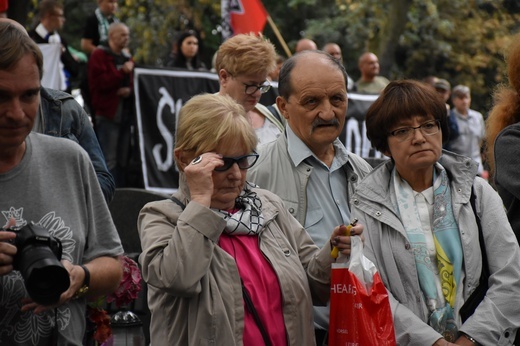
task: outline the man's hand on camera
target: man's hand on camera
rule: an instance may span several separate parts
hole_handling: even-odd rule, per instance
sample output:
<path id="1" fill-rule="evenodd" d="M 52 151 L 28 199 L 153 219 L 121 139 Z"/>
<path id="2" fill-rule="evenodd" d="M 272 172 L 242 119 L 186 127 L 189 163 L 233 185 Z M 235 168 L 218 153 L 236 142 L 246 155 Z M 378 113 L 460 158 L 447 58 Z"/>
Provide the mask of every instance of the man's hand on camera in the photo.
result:
<path id="1" fill-rule="evenodd" d="M 10 218 L 0 232 L 0 276 L 8 274 L 13 270 L 13 264 L 14 256 L 17 252 L 17 247 L 8 242 L 16 238 L 16 233 L 3 230 L 16 226 L 15 218 Z"/>
<path id="2" fill-rule="evenodd" d="M 58 303 L 54 305 L 46 306 L 36 303 L 29 298 L 22 299 L 22 311 L 32 311 L 36 314 L 49 310 L 66 303 L 72 299 L 75 294 L 80 288 L 83 284 L 85 273 L 82 267 L 78 265 L 73 265 L 70 261 L 62 260 L 61 262 L 68 272 L 69 272 L 70 284 L 69 288 L 61 294 L 60 299 Z"/>
<path id="3" fill-rule="evenodd" d="M 12 244 L 8 242 L 15 239 L 16 235 L 14 232 L 4 231 L 0 231 L 0 276 L 8 274 L 13 270 L 13 262 L 14 256 L 17 252 L 17 248 Z"/>

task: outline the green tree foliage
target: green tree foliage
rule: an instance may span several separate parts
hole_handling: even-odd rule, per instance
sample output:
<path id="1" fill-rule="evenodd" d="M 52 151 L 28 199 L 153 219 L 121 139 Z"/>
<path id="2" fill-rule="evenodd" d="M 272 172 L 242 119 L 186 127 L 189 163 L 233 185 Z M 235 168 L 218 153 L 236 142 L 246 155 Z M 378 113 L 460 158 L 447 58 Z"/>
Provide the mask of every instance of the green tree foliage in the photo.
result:
<path id="1" fill-rule="evenodd" d="M 357 59 L 362 52 L 369 50 L 379 56 L 382 69 L 381 73 L 391 79 L 406 78 L 421 79 L 430 75 L 435 75 L 449 80 L 453 86 L 457 84 L 465 84 L 471 87 L 473 96 L 473 107 L 485 113 L 490 108 L 491 94 L 496 84 L 503 81 L 505 68 L 503 58 L 503 53 L 514 34 L 520 31 L 520 9 L 517 1 L 477 0 L 331 0 L 292 0 L 281 13 L 279 4 L 265 0 L 266 7 L 273 6 L 273 10 L 269 9 L 275 21 L 279 23 L 281 32 L 289 34 L 288 40 L 293 42 L 299 38 L 295 33 L 294 27 L 299 28 L 299 34 L 313 39 L 321 46 L 328 41 L 335 41 L 342 47 L 346 69 L 356 79 L 359 75 L 357 68 Z M 284 16 L 277 15 L 291 13 L 291 17 L 296 17 L 300 12 L 309 14 L 303 19 L 289 18 L 286 31 Z"/>
<path id="2" fill-rule="evenodd" d="M 447 79 L 453 84 L 465 84 L 471 87 L 473 96 L 473 105 L 479 108 L 485 114 L 490 107 L 490 95 L 495 85 L 503 81 L 505 68 L 503 57 L 504 50 L 508 45 L 513 34 L 519 31 L 519 22 L 520 16 L 516 13 L 510 13 L 503 7 L 503 2 L 493 1 L 461 1 L 447 0 L 429 4 L 417 0 L 408 15 L 408 21 L 406 29 L 398 43 L 400 59 L 396 63 L 400 76 L 411 78 L 421 78 L 427 75 L 437 75 Z"/>

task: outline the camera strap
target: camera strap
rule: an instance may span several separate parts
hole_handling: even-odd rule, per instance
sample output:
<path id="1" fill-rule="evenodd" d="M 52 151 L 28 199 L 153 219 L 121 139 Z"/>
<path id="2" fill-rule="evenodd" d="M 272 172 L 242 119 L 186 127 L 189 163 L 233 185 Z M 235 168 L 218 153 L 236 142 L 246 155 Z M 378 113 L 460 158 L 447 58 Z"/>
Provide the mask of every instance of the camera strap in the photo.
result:
<path id="1" fill-rule="evenodd" d="M 252 300 L 241 278 L 241 282 L 243 294 L 243 298 L 246 304 L 246 306 L 247 310 L 251 313 L 258 327 L 263 339 L 266 346 L 270 346 L 272 345 L 267 332 L 254 305 Z"/>

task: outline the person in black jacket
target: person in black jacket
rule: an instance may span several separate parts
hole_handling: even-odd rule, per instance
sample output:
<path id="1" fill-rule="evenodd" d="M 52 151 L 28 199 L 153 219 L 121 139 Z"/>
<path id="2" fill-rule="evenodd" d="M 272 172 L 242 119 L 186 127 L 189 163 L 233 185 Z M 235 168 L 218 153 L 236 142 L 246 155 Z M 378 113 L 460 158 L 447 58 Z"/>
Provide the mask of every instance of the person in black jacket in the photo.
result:
<path id="1" fill-rule="evenodd" d="M 65 90 L 70 92 L 70 77 L 75 77 L 79 74 L 80 64 L 69 51 L 68 45 L 64 38 L 59 35 L 58 31 L 63 27 L 65 20 L 63 6 L 55 0 L 43 0 L 39 6 L 39 14 L 40 20 L 39 24 L 29 31 L 29 36 L 38 44 L 44 43 L 57 44 L 61 44 L 62 48 L 61 59 L 67 84 Z"/>

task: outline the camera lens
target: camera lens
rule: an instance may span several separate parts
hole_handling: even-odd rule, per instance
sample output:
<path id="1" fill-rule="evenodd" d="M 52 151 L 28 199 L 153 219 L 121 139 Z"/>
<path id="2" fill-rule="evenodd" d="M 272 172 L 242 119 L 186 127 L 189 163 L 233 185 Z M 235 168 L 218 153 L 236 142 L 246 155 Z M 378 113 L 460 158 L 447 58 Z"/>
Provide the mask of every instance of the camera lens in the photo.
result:
<path id="1" fill-rule="evenodd" d="M 20 258 L 24 258 L 19 263 L 19 269 L 25 280 L 25 286 L 31 298 L 36 302 L 43 305 L 52 305 L 58 303 L 61 294 L 69 288 L 70 284 L 69 276 L 67 271 L 59 261 L 49 247 L 39 245 L 31 244 L 23 248 Z"/>

